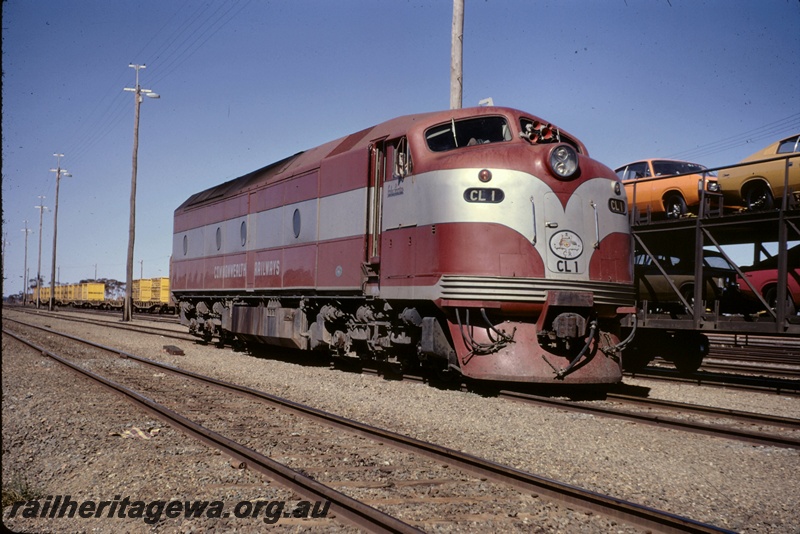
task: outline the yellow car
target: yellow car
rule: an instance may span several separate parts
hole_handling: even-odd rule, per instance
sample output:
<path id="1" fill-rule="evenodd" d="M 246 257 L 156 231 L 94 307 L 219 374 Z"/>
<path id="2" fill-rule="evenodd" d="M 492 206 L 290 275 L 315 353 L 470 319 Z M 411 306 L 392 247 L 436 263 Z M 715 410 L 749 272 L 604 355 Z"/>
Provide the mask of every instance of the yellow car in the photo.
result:
<path id="1" fill-rule="evenodd" d="M 787 159 L 773 159 L 790 154 L 798 154 L 798 157 L 787 158 L 790 164 L 788 177 L 789 195 L 789 202 L 796 203 L 800 202 L 800 134 L 796 134 L 772 144 L 741 161 L 742 164 L 749 164 L 721 170 L 719 180 L 725 208 L 743 208 L 756 211 L 780 208 L 785 189 Z"/>
<path id="2" fill-rule="evenodd" d="M 706 171 L 706 167 L 700 164 L 676 160 L 660 159 L 647 159 L 625 165 L 615 171 L 624 184 L 629 204 L 634 206 L 641 215 L 649 210 L 652 215 L 679 218 L 691 212 L 696 214 L 700 203 L 698 184 L 702 179 L 705 171 L 706 183 L 706 191 L 716 193 L 719 189 L 715 173 Z"/>

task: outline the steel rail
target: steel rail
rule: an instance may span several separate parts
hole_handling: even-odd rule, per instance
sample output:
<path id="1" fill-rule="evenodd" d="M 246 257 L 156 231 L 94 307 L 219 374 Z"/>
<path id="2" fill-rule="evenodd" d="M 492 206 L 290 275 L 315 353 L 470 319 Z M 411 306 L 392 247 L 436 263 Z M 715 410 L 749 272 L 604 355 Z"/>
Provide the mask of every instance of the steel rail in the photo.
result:
<path id="1" fill-rule="evenodd" d="M 800 369 L 796 368 L 764 367 L 765 366 L 747 365 L 736 363 L 730 363 L 714 361 L 709 361 L 707 359 L 702 363 L 701 368 L 710 371 L 722 371 L 738 373 L 751 373 L 746 376 L 762 375 L 781 378 L 796 377 L 800 377 Z"/>
<path id="2" fill-rule="evenodd" d="M 631 403 L 666 408 L 677 411 L 720 416 L 756 424 L 766 424 L 791 428 L 800 428 L 800 419 L 789 418 L 723 408 L 690 404 L 660 399 L 644 398 L 618 393 L 608 392 L 606 398 Z"/>
<path id="3" fill-rule="evenodd" d="M 399 533 L 418 533 L 422 531 L 400 520 L 339 492 L 224 436 L 202 426 L 158 403 L 120 384 L 92 372 L 59 356 L 4 328 L 2 332 L 48 357 L 64 365 L 73 371 L 90 379 L 121 395 L 138 407 L 174 426 L 186 434 L 224 452 L 236 460 L 276 481 L 310 500 L 325 500 L 331 502 L 331 509 L 356 526 L 374 532 Z M 118 352 L 98 345 L 96 348 Z M 77 338 L 66 336 L 75 341 L 86 342 Z"/>
<path id="4" fill-rule="evenodd" d="M 709 373 L 697 372 L 688 376 L 679 374 L 676 370 L 652 367 L 648 367 L 638 372 L 625 373 L 625 375 L 635 378 L 676 382 L 694 384 L 700 386 L 730 388 L 757 392 L 796 396 L 800 394 L 800 381 L 794 380 L 762 379 L 753 376 L 713 375 Z"/>
<path id="5" fill-rule="evenodd" d="M 53 318 L 73 322 L 101 326 L 149 335 L 153 335 L 186 341 L 199 341 L 199 338 L 193 336 L 187 332 L 182 332 L 160 327 L 133 324 L 129 323 L 123 324 L 117 324 L 111 322 L 84 318 L 60 315 L 54 312 L 44 312 L 29 310 L 14 310 L 31 315 L 42 317 Z"/>
<path id="6" fill-rule="evenodd" d="M 526 402 L 558 407 L 565 410 L 584 413 L 588 412 L 608 417 L 639 422 L 647 424 L 718 437 L 731 438 L 761 445 L 800 449 L 800 439 L 778 436 L 726 427 L 644 414 L 637 413 L 605 407 L 593 406 L 528 394 L 509 391 L 501 391 L 501 395 L 505 398 Z"/>
<path id="7" fill-rule="evenodd" d="M 800 419 L 790 418 L 735 410 L 731 409 L 697 405 L 662 399 L 644 398 L 634 395 L 611 391 L 604 391 L 605 398 L 630 403 L 655 406 L 683 412 L 692 412 L 702 415 L 713 415 L 742 421 L 755 424 L 765 424 L 790 428 L 800 428 Z M 499 390 L 497 394 L 499 398 L 509 398 L 516 401 L 520 400 L 519 396 L 526 393 L 515 391 Z M 403 375 L 403 379 L 421 383 L 425 380 L 420 376 Z M 548 397 L 540 397 L 550 402 L 557 403 L 566 402 L 568 406 L 573 405 L 577 407 L 582 405 L 575 405 L 574 402 L 553 400 Z M 378 375 L 378 371 L 363 369 L 362 374 Z M 463 384 L 459 387 L 459 391 L 470 391 Z M 618 389 L 625 390 L 624 384 Z"/>
<path id="8" fill-rule="evenodd" d="M 203 382 L 228 391 L 233 390 L 289 411 L 391 446 L 421 454 L 439 462 L 454 466 L 467 472 L 524 490 L 539 493 L 553 500 L 658 532 L 671 533 L 731 533 L 732 531 L 681 516 L 560 482 L 487 460 L 465 453 L 355 421 L 264 392 L 205 376 L 146 358 L 137 356 L 47 328 L 15 321 L 53 334 L 58 335 L 164 370 Z"/>

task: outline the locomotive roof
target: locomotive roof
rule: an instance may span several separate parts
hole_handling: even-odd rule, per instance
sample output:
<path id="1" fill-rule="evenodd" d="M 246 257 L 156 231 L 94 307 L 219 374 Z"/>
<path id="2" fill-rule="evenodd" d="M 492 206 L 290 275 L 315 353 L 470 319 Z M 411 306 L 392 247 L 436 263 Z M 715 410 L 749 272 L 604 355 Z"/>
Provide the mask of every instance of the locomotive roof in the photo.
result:
<path id="1" fill-rule="evenodd" d="M 300 152 L 239 177 L 197 193 L 189 197 L 176 211 L 185 209 L 208 202 L 218 201 L 259 185 L 277 181 L 317 168 L 323 160 L 354 149 L 361 148 L 365 149 L 374 141 L 382 139 L 390 139 L 406 135 L 411 128 L 423 122 L 424 127 L 431 126 L 449 120 L 481 115 L 504 114 L 514 116 L 523 115 L 530 118 L 541 120 L 530 114 L 509 108 L 486 106 L 424 113 L 401 116 L 384 122 L 305 151 Z"/>

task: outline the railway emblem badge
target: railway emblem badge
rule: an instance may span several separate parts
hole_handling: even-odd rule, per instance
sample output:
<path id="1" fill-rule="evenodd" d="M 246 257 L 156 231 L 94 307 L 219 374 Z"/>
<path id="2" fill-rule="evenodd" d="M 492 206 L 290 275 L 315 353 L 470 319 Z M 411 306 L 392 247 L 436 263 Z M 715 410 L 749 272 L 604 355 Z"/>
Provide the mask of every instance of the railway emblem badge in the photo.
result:
<path id="1" fill-rule="evenodd" d="M 579 236 L 571 231 L 565 230 L 555 233 L 550 239 L 550 248 L 555 255 L 563 259 L 574 259 L 581 255 L 583 248 L 583 243 Z"/>

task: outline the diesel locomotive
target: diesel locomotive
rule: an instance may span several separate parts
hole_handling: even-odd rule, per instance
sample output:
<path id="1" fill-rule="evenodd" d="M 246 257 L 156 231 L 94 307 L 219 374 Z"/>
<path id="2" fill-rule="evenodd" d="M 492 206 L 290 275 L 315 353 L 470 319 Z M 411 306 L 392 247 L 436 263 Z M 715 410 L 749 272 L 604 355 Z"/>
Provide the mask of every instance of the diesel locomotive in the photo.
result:
<path id="1" fill-rule="evenodd" d="M 621 318 L 635 311 L 627 196 L 614 171 L 590 158 L 584 145 L 573 136 L 538 117 L 515 109 L 490 106 L 411 115 L 396 118 L 297 154 L 191 196 L 174 213 L 171 286 L 182 321 L 199 338 L 222 343 L 265 344 L 327 352 L 337 357 L 370 359 L 408 368 L 427 367 L 481 380 L 540 383 L 605 384 L 621 380 Z"/>

